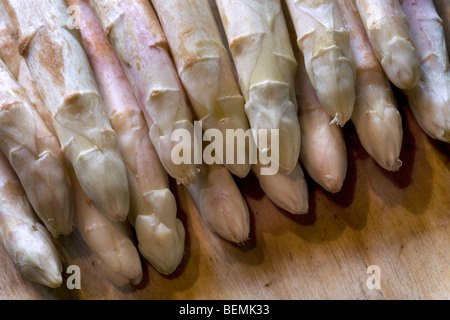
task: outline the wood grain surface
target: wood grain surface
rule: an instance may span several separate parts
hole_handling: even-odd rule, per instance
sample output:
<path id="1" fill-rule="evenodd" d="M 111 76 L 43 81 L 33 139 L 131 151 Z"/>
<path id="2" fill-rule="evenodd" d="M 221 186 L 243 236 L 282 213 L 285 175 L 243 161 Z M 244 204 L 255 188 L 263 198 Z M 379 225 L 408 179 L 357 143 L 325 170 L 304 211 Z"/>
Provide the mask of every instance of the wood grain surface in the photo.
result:
<path id="1" fill-rule="evenodd" d="M 185 191 L 172 183 L 173 189 L 179 200 L 179 214 L 187 229 L 185 256 L 177 271 L 172 276 L 162 276 L 143 260 L 144 278 L 140 285 L 118 288 L 114 286 L 102 275 L 93 258 L 77 231 L 68 237 L 57 240 L 65 270 L 71 264 L 81 268 L 81 290 L 69 290 L 66 285 L 68 275 L 64 274 L 63 286 L 55 290 L 28 282 L 14 267 L 4 251 L 0 251 L 0 299 L 65 299 L 96 300 L 111 299 L 132 300 L 227 299 L 235 300 L 244 299 L 258 300 L 271 299 L 450 299 L 450 238 L 448 230 L 450 226 L 450 164 L 449 145 L 432 140 L 421 131 L 405 103 L 403 97 L 398 95 L 400 108 L 404 121 L 404 142 L 401 157 L 404 164 L 398 173 L 389 173 L 380 168 L 362 148 L 351 123 L 344 128 L 348 151 L 349 170 L 343 190 L 339 194 L 330 195 L 309 179 L 310 201 L 310 213 L 303 216 L 293 216 L 275 207 L 264 195 L 252 176 L 237 181 L 250 207 L 252 227 L 251 238 L 245 245 L 239 246 L 226 242 L 209 231 Z M 381 270 L 381 289 L 369 289 L 366 284 L 368 278 L 367 267 L 376 264 Z"/>

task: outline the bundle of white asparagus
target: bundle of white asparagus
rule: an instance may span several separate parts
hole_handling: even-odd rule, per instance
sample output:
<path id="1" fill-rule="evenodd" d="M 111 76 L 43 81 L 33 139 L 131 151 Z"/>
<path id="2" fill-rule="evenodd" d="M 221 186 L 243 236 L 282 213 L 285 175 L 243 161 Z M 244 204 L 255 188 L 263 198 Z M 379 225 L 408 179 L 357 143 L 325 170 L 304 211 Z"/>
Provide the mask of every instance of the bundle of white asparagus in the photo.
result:
<path id="1" fill-rule="evenodd" d="M 162 166 L 148 134 L 148 128 L 145 119 L 120 62 L 104 31 L 98 18 L 87 0 L 66 0 L 67 6 L 77 6 L 80 17 L 79 26 L 85 50 L 90 61 L 109 117 L 113 128 L 117 132 L 120 146 L 127 169 L 130 189 L 130 209 L 128 217 L 131 225 L 135 228 L 140 252 L 156 269 L 165 274 L 169 274 L 173 272 L 181 261 L 184 251 L 185 230 L 181 222 L 177 217 L 177 209 L 176 200 L 169 188 L 167 173 Z"/>
<path id="2" fill-rule="evenodd" d="M 432 138 L 450 142 L 450 71 L 443 24 L 446 0 L 404 0 L 287 0 L 284 12 L 280 0 L 217 0 L 211 4 L 209 0 L 42 0 L 0 0 L 0 244 L 23 275 L 31 281 L 53 288 L 62 286 L 62 263 L 54 242 L 59 235 L 69 235 L 74 224 L 107 278 L 116 286 L 137 285 L 144 276 L 140 254 L 162 274 L 173 274 L 184 256 L 185 228 L 178 217 L 176 199 L 170 188 L 169 177 L 183 184 L 209 229 L 224 239 L 240 245 L 250 237 L 249 208 L 232 174 L 243 178 L 252 170 L 265 194 L 275 205 L 293 214 L 308 213 L 308 188 L 301 164 L 314 181 L 333 194 L 341 191 L 347 171 L 346 145 L 341 127 L 351 118 L 364 150 L 384 169 L 396 172 L 401 166 L 402 122 L 390 82 L 403 91 L 420 126 Z M 250 144 L 245 146 L 246 163 L 229 162 L 226 152 L 240 153 L 239 145 L 224 141 L 223 165 L 191 162 L 174 163 L 173 156 L 177 128 L 194 140 L 195 132 L 190 106 L 205 130 L 212 129 L 227 137 L 227 129 L 246 131 L 250 128 L 269 130 L 269 140 L 261 145 L 255 138 L 260 156 L 275 160 L 280 170 L 267 175 L 269 166 L 262 162 L 250 163 Z M 75 29 L 69 27 L 68 7 L 77 10 Z M 194 157 L 196 145 L 191 141 L 182 141 L 191 149 L 185 151 Z M 270 129 L 279 129 L 279 134 L 270 135 Z M 279 145 L 274 146 L 270 140 L 278 138 Z"/>
<path id="3" fill-rule="evenodd" d="M 355 72 L 352 54 L 349 43 L 349 35 L 343 24 L 340 13 L 333 0 L 287 0 L 286 4 L 297 34 L 297 45 L 302 52 L 308 76 L 320 102 L 333 118 L 331 123 L 343 126 L 350 118 L 353 111 L 355 99 Z"/>
<path id="4" fill-rule="evenodd" d="M 136 95 L 147 118 L 150 129 L 150 136 L 164 166 L 169 174 L 179 182 L 185 185 L 196 204 L 202 216 L 214 232 L 231 241 L 242 242 L 248 238 L 249 229 L 248 214 L 248 208 L 228 171 L 216 170 L 207 166 L 201 169 L 196 167 L 192 162 L 175 165 L 172 159 L 172 149 L 174 145 L 172 138 L 175 129 L 183 129 L 194 139 L 194 133 L 191 112 L 186 99 L 184 90 L 167 48 L 167 42 L 155 12 L 148 2 L 90 0 L 92 5 L 96 12 L 133 86 Z M 194 155 L 194 145 L 191 141 L 191 154 Z M 211 174 L 217 171 L 221 174 Z M 211 192 L 215 190 L 222 192 Z M 213 190 L 207 192 L 203 190 Z"/>
<path id="5" fill-rule="evenodd" d="M 29 1 L 20 0 L 3 1 L 19 35 L 19 48 L 26 61 L 44 104 L 52 116 L 52 121 L 65 156 L 73 168 L 81 186 L 91 200 L 107 215 L 113 220 L 122 221 L 127 218 L 129 207 L 129 194 L 126 170 L 118 145 L 116 132 L 112 129 L 104 108 L 97 86 L 76 30 L 69 30 L 65 27 L 69 17 L 64 0 Z"/>
<path id="6" fill-rule="evenodd" d="M 421 71 L 419 84 L 413 88 L 403 91 L 407 97 L 409 105 L 416 119 L 421 127 L 430 137 L 446 142 L 450 142 L 450 79 L 449 56 L 446 45 L 444 32 L 443 23 L 437 12 L 432 0 L 423 0 L 419 1 L 407 0 L 403 0 L 401 5 L 403 10 L 408 18 L 413 40 L 417 48 L 421 61 Z"/>

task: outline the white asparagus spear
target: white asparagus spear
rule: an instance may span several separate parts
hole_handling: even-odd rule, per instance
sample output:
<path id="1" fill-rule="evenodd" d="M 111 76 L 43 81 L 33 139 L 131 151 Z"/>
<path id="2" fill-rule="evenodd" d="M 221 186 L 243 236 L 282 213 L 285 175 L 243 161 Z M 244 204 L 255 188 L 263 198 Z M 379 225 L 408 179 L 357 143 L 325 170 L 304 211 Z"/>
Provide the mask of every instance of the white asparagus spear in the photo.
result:
<path id="1" fill-rule="evenodd" d="M 239 244 L 248 240 L 250 229 L 249 213 L 247 204 L 236 184 L 230 172 L 222 165 L 212 164 L 214 165 L 202 165 L 198 174 L 198 181 L 186 187 L 200 214 L 212 232 L 213 232 L 225 239 Z"/>
<path id="2" fill-rule="evenodd" d="M 155 12 L 148 1 L 118 0 L 91 0 L 91 4 L 97 13 L 112 45 L 121 61 L 146 117 L 150 131 L 150 136 L 163 165 L 167 172 L 181 184 L 188 185 L 196 180 L 197 170 L 194 164 L 184 164 L 176 165 L 172 159 L 172 148 L 177 142 L 171 141 L 172 135 L 176 129 L 187 130 L 193 138 L 194 134 L 191 111 L 187 103 L 187 98 L 173 62 L 168 51 L 168 44 Z"/>
<path id="3" fill-rule="evenodd" d="M 366 31 L 375 53 L 390 81 L 400 89 L 409 89 L 416 86 L 420 77 L 420 68 L 421 64 L 419 56 L 410 33 L 408 21 L 401 8 L 398 0 L 356 0 L 355 3 Z"/>
<path id="4" fill-rule="evenodd" d="M 340 191 L 343 185 L 347 171 L 347 152 L 342 130 L 340 126 L 330 125 L 331 117 L 317 98 L 316 92 L 309 79 L 303 59 L 299 51 L 299 70 L 297 76 L 297 91 L 299 110 L 298 116 L 302 131 L 302 139 L 300 157 L 300 161 L 312 179 L 329 192 L 336 193 Z"/>
<path id="5" fill-rule="evenodd" d="M 143 272 L 139 254 L 133 242 L 126 222 L 119 222 L 113 221 L 104 215 L 87 196 L 76 179 L 75 175 L 71 171 L 72 182 L 74 186 L 75 206 L 75 213 L 74 217 L 75 225 L 80 234 L 98 262 L 97 264 L 105 276 L 116 286 L 121 287 L 131 284 L 136 285 L 141 282 L 143 276 Z"/>
<path id="6" fill-rule="evenodd" d="M 341 12 L 346 27 L 350 34 L 350 42 L 357 71 L 355 110 L 352 117 L 361 144 L 368 153 L 380 166 L 389 171 L 398 171 L 401 165 L 400 155 L 403 139 L 402 121 L 393 92 L 391 85 L 387 77 L 375 55 L 357 10 L 354 0 L 337 0 L 336 2 Z"/>
<path id="7" fill-rule="evenodd" d="M 86 56 L 80 43 L 78 30 L 68 30 L 66 26 L 69 16 L 63 0 L 30 1 L 20 0 L 4 0 L 5 5 L 19 36 L 19 50 L 26 60 L 43 102 L 52 115 L 53 123 L 65 155 L 72 166 L 83 189 L 102 211 L 113 220 L 122 221 L 126 219 L 129 208 L 129 194 L 126 170 L 118 145 L 117 136 L 111 127 Z"/>
<path id="8" fill-rule="evenodd" d="M 348 33 L 344 26 L 339 12 L 333 0 L 287 0 L 286 4 L 296 32 L 298 48 L 302 51 L 304 61 L 309 78 L 316 92 L 318 99 L 333 119 L 330 123 L 343 126 L 351 117 L 354 108 L 355 96 L 355 73 L 352 54 L 350 48 Z"/>
<path id="9" fill-rule="evenodd" d="M 234 73 L 232 64 L 227 50 L 224 45 L 212 11 L 207 0 L 152 0 L 153 5 L 159 17 L 180 77 L 198 120 L 202 121 L 204 129 L 219 129 L 225 138 L 224 155 L 223 163 L 231 172 L 239 177 L 244 178 L 250 172 L 250 165 L 249 160 L 242 164 L 236 162 L 230 163 L 226 161 L 228 149 L 235 153 L 244 151 L 233 148 L 233 142 L 226 140 L 226 131 L 241 129 L 245 131 L 250 128 L 244 107 L 245 101 L 240 92 Z M 244 153 L 248 155 L 248 145 Z"/>
<path id="10" fill-rule="evenodd" d="M 66 235 L 72 233 L 72 202 L 69 178 L 66 169 L 64 159 L 60 152 L 60 145 L 58 140 L 49 130 L 37 112 L 29 101 L 23 89 L 17 82 L 4 63 L 0 59 L 0 148 L 7 157 L 18 176 L 36 213 L 53 236 Z"/>
<path id="11" fill-rule="evenodd" d="M 142 112 L 120 62 L 110 44 L 97 16 L 87 0 L 66 0 L 67 6 L 77 6 L 80 14 L 80 30 L 85 50 L 90 61 L 109 117 L 113 128 L 118 133 L 119 143 L 127 169 L 130 189 L 130 202 L 129 221 L 136 231 L 139 251 L 157 270 L 164 274 L 171 274 L 180 263 L 184 253 L 185 228 L 177 216 L 177 208 L 176 199 L 170 190 L 167 174 L 162 166 L 148 134 L 148 127 Z"/>
<path id="12" fill-rule="evenodd" d="M 346 146 L 341 126 L 331 125 L 332 118 L 320 102 L 316 92 L 309 78 L 306 68 L 304 57 L 297 45 L 297 35 L 294 24 L 288 11 L 288 7 L 284 7 L 287 24 L 298 65 L 296 81 L 296 91 L 299 110 L 298 115 L 299 122 L 302 129 L 300 157 L 300 162 L 311 178 L 327 191 L 332 193 L 336 193 L 340 191 L 343 185 L 347 171 L 347 155 Z"/>
<path id="13" fill-rule="evenodd" d="M 241 0 L 217 0 L 216 2 L 236 69 L 241 90 L 246 101 L 245 108 L 251 128 L 257 131 L 261 129 L 268 130 L 274 129 L 279 130 L 279 153 L 277 161 L 281 170 L 287 174 L 293 171 L 297 164 L 300 150 L 300 128 L 297 118 L 297 103 L 295 93 L 295 76 L 297 69 L 297 65 L 293 52 L 280 2 L 279 0 L 265 0 L 261 1 Z M 265 152 L 271 150 L 259 150 Z"/>
<path id="14" fill-rule="evenodd" d="M 421 75 L 419 83 L 416 87 L 409 90 L 403 90 L 406 96 L 410 107 L 417 121 L 421 127 L 430 137 L 446 142 L 450 142 L 450 80 L 449 57 L 445 42 L 445 37 L 442 20 L 437 13 L 432 0 L 422 0 L 420 1 L 402 0 L 402 8 L 408 18 L 413 39 L 415 43 L 421 59 Z"/>
<path id="15" fill-rule="evenodd" d="M 8 254 L 19 271 L 30 281 L 52 288 L 60 287 L 62 283 L 62 264 L 57 250 L 47 229 L 39 223 L 16 174 L 8 161 L 2 152 L 0 152 L 0 244 Z"/>

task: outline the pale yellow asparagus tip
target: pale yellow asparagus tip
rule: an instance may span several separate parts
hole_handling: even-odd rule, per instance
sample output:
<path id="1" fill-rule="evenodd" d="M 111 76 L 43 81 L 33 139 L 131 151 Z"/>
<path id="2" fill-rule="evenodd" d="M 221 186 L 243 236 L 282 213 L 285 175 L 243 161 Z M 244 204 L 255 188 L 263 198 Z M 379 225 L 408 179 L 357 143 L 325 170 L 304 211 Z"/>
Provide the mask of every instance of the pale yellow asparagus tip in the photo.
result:
<path id="1" fill-rule="evenodd" d="M 16 174 L 5 156 L 0 151 L 0 244 L 8 254 L 15 265 L 28 280 L 53 288 L 59 287 L 62 283 L 62 266 L 58 252 L 47 229 L 37 221 L 38 219 L 30 204 L 23 188 Z"/>
<path id="2" fill-rule="evenodd" d="M 113 221 L 104 215 L 86 195 L 79 184 L 73 172 L 71 171 L 74 187 L 76 207 L 75 224 L 87 245 L 91 250 L 96 259 L 98 259 L 98 264 L 102 271 L 113 284 L 120 287 L 130 284 L 138 284 L 141 280 L 143 275 L 140 257 L 136 248 L 132 240 L 126 223 Z"/>
<path id="3" fill-rule="evenodd" d="M 359 13 L 375 53 L 388 77 L 394 85 L 401 89 L 410 89 L 416 86 L 420 77 L 421 62 L 416 48 L 410 33 L 408 20 L 403 12 L 398 0 L 355 0 L 355 4 Z"/>
<path id="4" fill-rule="evenodd" d="M 237 243 L 242 243 L 248 240 L 250 228 L 249 221 L 249 214 L 248 207 L 245 201 L 242 197 L 231 175 L 226 168 L 221 168 L 210 173 L 208 177 L 211 186 L 202 193 L 203 203 L 202 201 L 203 208 L 201 209 L 205 214 L 206 219 L 209 225 L 217 234 L 230 241 Z M 224 189 L 223 186 L 229 186 Z"/>
<path id="5" fill-rule="evenodd" d="M 400 3 L 408 19 L 412 36 L 415 43 L 421 59 L 421 74 L 419 84 L 413 88 L 404 91 L 408 99 L 409 105 L 417 121 L 425 133 L 431 137 L 446 142 L 450 142 L 450 76 L 449 57 L 445 41 L 445 32 L 442 19 L 438 14 L 432 0 L 424 0 L 418 1 L 408 0 L 404 0 Z"/>
<path id="6" fill-rule="evenodd" d="M 51 288 L 56 288 L 61 286 L 62 282 L 62 265 L 56 249 L 51 241 L 47 231 L 44 227 L 39 224 L 30 225 L 25 223 L 15 228 L 14 232 L 10 236 L 9 243 L 14 242 L 14 251 L 13 253 L 16 265 L 26 278 L 33 282 L 41 284 Z"/>
<path id="7" fill-rule="evenodd" d="M 292 21 L 297 38 L 297 45 L 302 53 L 308 76 L 321 104 L 332 118 L 331 123 L 340 126 L 344 126 L 346 122 L 350 120 L 354 108 L 355 94 L 355 78 L 356 74 L 349 42 L 349 35 L 343 24 L 339 11 L 333 0 L 309 1 L 286 0 L 287 10 Z"/>
<path id="8" fill-rule="evenodd" d="M 185 229 L 181 221 L 175 218 L 177 213 L 177 207 L 175 198 L 168 188 L 164 190 L 155 190 L 146 196 L 148 202 L 155 205 L 154 212 L 159 212 L 164 214 L 138 215 L 136 219 L 135 226 L 136 233 L 139 240 L 138 247 L 141 253 L 155 268 L 159 272 L 167 275 L 173 273 L 182 260 L 184 252 Z"/>
<path id="9" fill-rule="evenodd" d="M 190 185 L 186 187 L 189 193 L 194 201 L 199 212 L 211 231 L 225 239 L 235 243 L 242 243 L 248 240 L 250 229 L 249 213 L 247 204 L 228 169 L 220 165 L 213 165 L 209 166 L 203 165 L 199 174 L 199 179 L 197 183 Z"/>
<path id="10" fill-rule="evenodd" d="M 297 164 L 294 170 L 289 174 L 278 173 L 274 175 L 260 175 L 260 165 L 256 165 L 253 167 L 253 171 L 259 181 L 261 189 L 265 192 L 266 196 L 276 205 L 282 209 L 293 214 L 305 214 L 308 212 L 309 208 L 308 190 L 306 180 L 302 169 L 297 160 Z"/>
<path id="11" fill-rule="evenodd" d="M 103 252 L 97 252 L 96 255 L 99 259 L 98 266 L 111 282 L 118 287 L 122 287 L 130 284 L 137 285 L 142 281 L 143 275 L 142 268 L 139 259 L 138 253 L 132 242 L 128 239 L 124 239 L 115 243 L 114 251 L 108 252 L 110 250 Z M 94 231 L 98 233 L 98 230 Z"/>
<path id="12" fill-rule="evenodd" d="M 367 107 L 369 110 L 360 114 L 356 113 L 353 119 L 360 141 L 364 148 L 368 153 L 380 166 L 389 171 L 395 172 L 399 170 L 403 162 L 399 159 L 402 145 L 402 123 L 398 112 L 395 106 L 386 108 L 387 103 L 384 101 L 367 101 L 373 106 Z M 382 108 L 385 108 L 384 113 L 380 115 L 373 109 L 377 108 L 376 104 L 385 104 Z"/>
<path id="13" fill-rule="evenodd" d="M 291 89 L 288 85 L 280 82 L 267 80 L 251 87 L 249 95 L 249 100 L 245 106 L 246 111 L 250 120 L 251 127 L 256 130 L 266 131 L 268 140 L 267 145 L 274 143 L 279 143 L 279 153 L 272 155 L 279 164 L 280 170 L 289 174 L 295 168 L 300 150 L 301 130 L 296 116 L 298 109 L 297 102 L 290 99 Z M 278 130 L 278 141 L 272 141 L 272 129 Z"/>

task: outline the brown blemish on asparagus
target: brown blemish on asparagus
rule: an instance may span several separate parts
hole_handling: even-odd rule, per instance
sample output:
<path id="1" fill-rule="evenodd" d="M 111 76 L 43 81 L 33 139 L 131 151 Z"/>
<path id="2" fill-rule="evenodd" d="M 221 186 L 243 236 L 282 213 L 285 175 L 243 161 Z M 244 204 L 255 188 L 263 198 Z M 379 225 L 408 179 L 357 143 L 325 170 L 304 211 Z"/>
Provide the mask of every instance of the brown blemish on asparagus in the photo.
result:
<path id="1" fill-rule="evenodd" d="M 39 52 L 39 60 L 40 64 L 44 66 L 49 72 L 52 78 L 54 83 L 58 85 L 64 85 L 65 81 L 63 75 L 63 63 L 62 48 L 55 45 L 49 37 L 48 33 L 43 32 L 41 41 L 43 42 L 43 47 L 48 49 L 47 50 Z"/>

